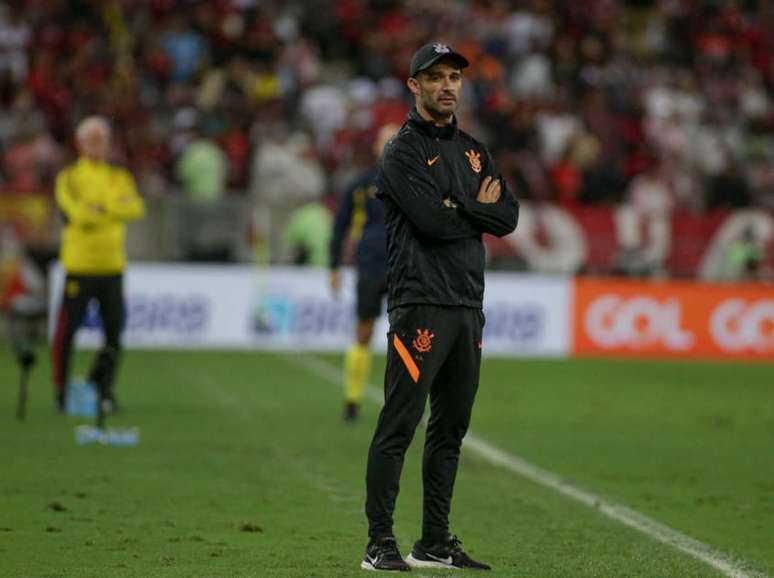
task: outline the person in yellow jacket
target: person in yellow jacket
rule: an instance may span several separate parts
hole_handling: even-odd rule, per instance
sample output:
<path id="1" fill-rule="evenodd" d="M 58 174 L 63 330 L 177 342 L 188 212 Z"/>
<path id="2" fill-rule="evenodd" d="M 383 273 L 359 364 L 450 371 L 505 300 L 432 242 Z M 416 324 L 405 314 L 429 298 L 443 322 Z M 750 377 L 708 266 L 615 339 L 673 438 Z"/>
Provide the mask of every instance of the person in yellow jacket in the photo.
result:
<path id="1" fill-rule="evenodd" d="M 60 172 L 56 180 L 56 200 L 66 220 L 62 234 L 60 256 L 66 275 L 52 348 L 52 363 L 56 405 L 59 412 L 65 409 L 71 355 L 74 337 L 92 299 L 98 302 L 104 333 L 104 344 L 95 357 L 88 378 L 97 386 L 101 412 L 108 413 L 116 409 L 113 384 L 121 349 L 121 333 L 124 319 L 123 274 L 126 263 L 125 240 L 126 222 L 144 217 L 145 206 L 130 172 L 107 162 L 110 148 L 111 130 L 105 118 L 92 116 L 81 121 L 77 127 L 75 137 L 79 155 L 77 161 Z"/>

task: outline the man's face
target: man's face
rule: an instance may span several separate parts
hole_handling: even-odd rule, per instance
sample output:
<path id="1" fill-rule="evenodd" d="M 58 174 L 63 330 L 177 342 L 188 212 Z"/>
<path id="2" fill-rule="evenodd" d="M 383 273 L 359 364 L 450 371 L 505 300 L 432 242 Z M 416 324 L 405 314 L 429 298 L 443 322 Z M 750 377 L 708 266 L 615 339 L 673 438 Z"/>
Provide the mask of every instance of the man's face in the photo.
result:
<path id="1" fill-rule="evenodd" d="M 83 155 L 91 159 L 103 161 L 107 159 L 110 145 L 110 136 L 108 131 L 100 128 L 94 127 L 83 135 L 78 144 Z"/>
<path id="2" fill-rule="evenodd" d="M 461 87 L 462 77 L 460 69 L 452 64 L 441 61 L 426 70 L 418 73 L 414 83 L 409 83 L 410 88 L 417 98 L 417 103 L 435 118 L 442 118 L 451 116 L 457 109 Z"/>

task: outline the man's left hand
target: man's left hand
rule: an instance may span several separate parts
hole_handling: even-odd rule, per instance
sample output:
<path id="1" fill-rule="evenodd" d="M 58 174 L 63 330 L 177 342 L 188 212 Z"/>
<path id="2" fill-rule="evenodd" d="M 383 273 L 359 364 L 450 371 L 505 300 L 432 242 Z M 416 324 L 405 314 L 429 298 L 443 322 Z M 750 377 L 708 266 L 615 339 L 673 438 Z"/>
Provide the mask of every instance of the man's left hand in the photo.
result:
<path id="1" fill-rule="evenodd" d="M 476 198 L 480 203 L 489 204 L 495 203 L 499 200 L 501 193 L 501 185 L 499 179 L 495 179 L 488 175 L 482 182 Z"/>

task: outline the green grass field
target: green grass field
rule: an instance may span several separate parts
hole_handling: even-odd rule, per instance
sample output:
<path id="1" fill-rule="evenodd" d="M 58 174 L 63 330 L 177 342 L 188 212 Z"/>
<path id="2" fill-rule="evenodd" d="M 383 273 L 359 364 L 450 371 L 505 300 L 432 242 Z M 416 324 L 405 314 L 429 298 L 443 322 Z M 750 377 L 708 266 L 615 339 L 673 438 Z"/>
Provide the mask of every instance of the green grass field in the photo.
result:
<path id="1" fill-rule="evenodd" d="M 117 391 L 127 410 L 109 424 L 142 428 L 139 447 L 76 446 L 73 427 L 88 420 L 54 414 L 46 361 L 34 370 L 27 421 L 15 421 L 16 369 L 7 350 L 0 350 L 0 576 L 27 577 L 285 577 L 339 577 L 367 575 L 358 568 L 367 536 L 363 512 L 365 457 L 379 408 L 367 402 L 361 421 L 350 427 L 341 423 L 341 393 L 331 379 L 341 357 L 223 352 L 127 352 Z M 750 575 L 774 575 L 774 365 L 615 361 L 486 360 L 471 430 L 488 443 L 559 475 L 579 487 L 636 510 L 746 564 Z M 599 512 L 492 463 L 469 448 L 464 450 L 453 503 L 452 526 L 471 554 L 494 565 L 493 577 L 711 577 L 724 575 L 703 562 L 609 518 Z M 420 460 L 422 431 L 418 432 L 406 461 L 396 516 L 396 534 L 405 554 L 420 530 Z M 377 359 L 371 381 L 379 385 L 384 359 Z M 75 367 L 82 374 L 90 357 L 80 354 Z M 414 571 L 413 576 L 444 576 L 444 572 Z"/>

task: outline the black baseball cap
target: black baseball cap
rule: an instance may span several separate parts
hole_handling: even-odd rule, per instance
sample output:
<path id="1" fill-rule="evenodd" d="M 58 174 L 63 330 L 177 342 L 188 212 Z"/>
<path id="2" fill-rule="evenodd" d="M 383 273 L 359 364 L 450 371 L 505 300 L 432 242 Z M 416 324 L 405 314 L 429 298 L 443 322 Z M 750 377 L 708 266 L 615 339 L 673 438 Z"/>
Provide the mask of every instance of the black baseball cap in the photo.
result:
<path id="1" fill-rule="evenodd" d="M 440 43 L 431 43 L 423 46 L 414 53 L 410 65 L 410 76 L 414 77 L 420 72 L 430 67 L 442 58 L 449 58 L 455 61 L 461 69 L 469 66 L 469 61 L 462 55 L 456 52 L 446 44 Z"/>

